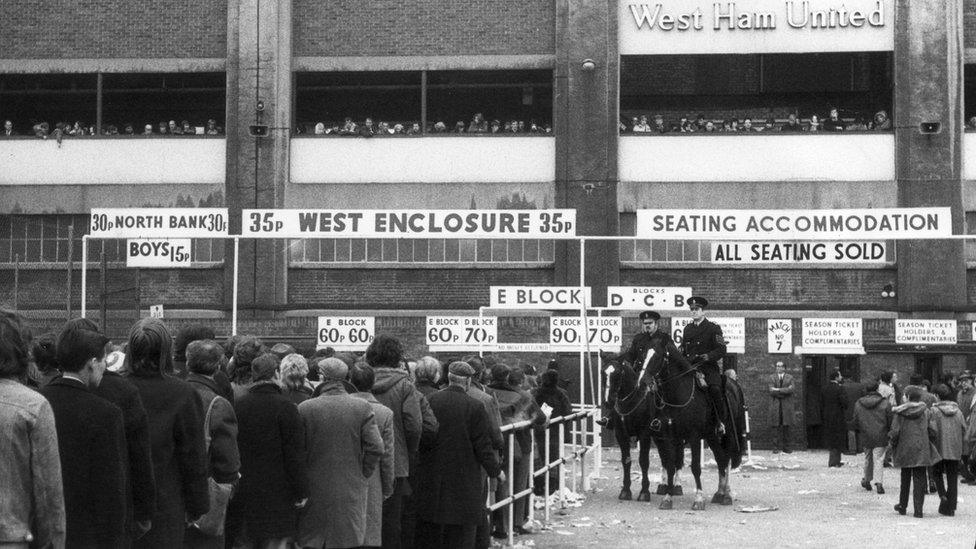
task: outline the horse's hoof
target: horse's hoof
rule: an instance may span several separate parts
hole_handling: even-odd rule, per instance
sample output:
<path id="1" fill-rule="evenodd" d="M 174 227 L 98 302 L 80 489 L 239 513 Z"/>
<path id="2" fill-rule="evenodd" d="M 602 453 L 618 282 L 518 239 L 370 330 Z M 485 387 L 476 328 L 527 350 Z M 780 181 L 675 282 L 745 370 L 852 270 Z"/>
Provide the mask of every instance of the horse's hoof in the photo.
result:
<path id="1" fill-rule="evenodd" d="M 724 506 L 732 505 L 733 502 L 730 494 L 725 494 L 716 492 L 711 501 L 715 504 L 726 505 Z"/>
<path id="2" fill-rule="evenodd" d="M 619 500 L 629 501 L 632 500 L 632 494 L 630 490 L 625 488 L 623 489 L 622 489 L 618 497 Z"/>
<path id="3" fill-rule="evenodd" d="M 679 496 L 683 495 L 683 490 L 682 486 L 678 485 L 675 485 L 672 491 L 673 495 L 678 496 Z"/>
<path id="4" fill-rule="evenodd" d="M 698 511 L 702 511 L 705 510 L 705 504 L 704 500 L 697 500 L 695 501 L 694 501 L 692 506 L 692 510 Z"/>
<path id="5" fill-rule="evenodd" d="M 660 484 L 657 486 L 656 493 L 658 495 L 667 495 L 668 493 L 668 488 L 666 484 Z"/>
<path id="6" fill-rule="evenodd" d="M 638 493 L 637 501 L 642 502 L 649 502 L 650 500 L 650 494 L 649 490 L 643 490 Z"/>
<path id="7" fill-rule="evenodd" d="M 666 499 L 661 501 L 659 505 L 659 509 L 662 510 L 672 510 L 673 508 L 673 503 L 670 499 Z"/>

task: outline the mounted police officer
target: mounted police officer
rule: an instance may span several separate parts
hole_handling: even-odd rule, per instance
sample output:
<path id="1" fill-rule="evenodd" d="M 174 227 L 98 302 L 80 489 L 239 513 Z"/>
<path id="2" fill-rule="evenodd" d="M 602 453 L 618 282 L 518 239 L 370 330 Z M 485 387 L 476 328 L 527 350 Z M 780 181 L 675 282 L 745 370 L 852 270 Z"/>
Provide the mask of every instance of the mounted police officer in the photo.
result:
<path id="1" fill-rule="evenodd" d="M 724 424 L 726 420 L 725 408 L 722 396 L 722 384 L 721 373 L 718 361 L 726 355 L 726 343 L 721 328 L 716 324 L 705 318 L 704 310 L 708 305 L 708 301 L 704 297 L 692 296 L 687 300 L 693 321 L 684 328 L 682 344 L 680 348 L 685 357 L 703 374 L 706 383 L 709 396 L 715 410 L 719 424 L 718 431 L 724 433 Z"/>
<path id="2" fill-rule="evenodd" d="M 654 311 L 649 310 L 642 312 L 639 316 L 642 326 L 642 331 L 635 335 L 628 349 L 616 357 L 616 359 L 630 363 L 638 375 L 641 373 L 649 351 L 656 347 L 668 348 L 668 343 L 674 344 L 668 332 L 658 330 L 658 322 L 661 318 L 660 314 Z"/>

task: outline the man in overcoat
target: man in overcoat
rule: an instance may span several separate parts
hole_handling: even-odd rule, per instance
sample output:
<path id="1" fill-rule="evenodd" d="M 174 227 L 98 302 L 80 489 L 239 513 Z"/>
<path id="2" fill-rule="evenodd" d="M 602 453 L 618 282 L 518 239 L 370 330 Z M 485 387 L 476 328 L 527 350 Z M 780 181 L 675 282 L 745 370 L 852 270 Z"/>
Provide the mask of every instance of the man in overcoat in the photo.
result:
<path id="1" fill-rule="evenodd" d="M 708 306 L 708 302 L 704 297 L 692 296 L 687 301 L 693 321 L 684 328 L 680 350 L 692 365 L 696 367 L 703 375 L 708 388 L 708 394 L 718 421 L 718 431 L 724 433 L 725 428 L 726 416 L 722 395 L 722 378 L 718 362 L 726 355 L 727 347 L 722 330 L 717 324 L 708 320 L 705 316 L 704 309 Z"/>
<path id="2" fill-rule="evenodd" d="M 850 429 L 857 432 L 865 450 L 865 460 L 861 486 L 870 492 L 873 484 L 879 494 L 884 494 L 883 479 L 883 462 L 887 447 L 888 435 L 892 419 L 892 407 L 887 397 L 878 392 L 879 381 L 875 381 L 867 387 L 868 393 L 855 402 Z"/>
<path id="3" fill-rule="evenodd" d="M 370 391 L 376 379 L 373 369 L 364 363 L 358 363 L 352 369 L 349 376 L 350 382 L 358 391 L 351 396 L 365 400 L 372 407 L 375 422 L 383 440 L 384 452 L 376 469 L 370 477 L 367 498 L 367 526 L 364 545 L 370 547 L 380 546 L 382 542 L 382 504 L 385 498 L 393 494 L 395 479 L 395 440 L 392 411 L 380 403 Z"/>
<path id="4" fill-rule="evenodd" d="M 789 431 L 793 424 L 794 408 L 793 400 L 794 388 L 794 378 L 785 372 L 785 364 L 781 361 L 777 361 L 775 365 L 775 373 L 769 377 L 769 394 L 772 399 L 771 403 L 769 421 L 775 432 L 776 442 L 773 453 L 780 451 L 790 454 Z"/>
<path id="5" fill-rule="evenodd" d="M 384 442 L 375 422 L 372 406 L 361 398 L 355 398 L 347 393 L 342 382 L 348 374 L 348 367 L 340 360 L 333 357 L 320 361 L 319 366 L 323 388 L 320 396 L 302 402 L 298 408 L 305 424 L 308 455 L 309 498 L 307 507 L 301 517 L 299 529 L 299 546 L 325 549 L 360 547 L 366 545 L 369 479 L 384 456 Z"/>
<path id="6" fill-rule="evenodd" d="M 91 388 L 98 385 L 105 370 L 104 347 L 108 340 L 99 333 L 81 330 L 62 331 L 57 344 L 58 358 L 64 375 L 50 382 L 41 392 L 50 403 L 54 413 L 61 463 L 67 524 L 66 547 L 119 547 L 125 538 L 127 502 L 126 483 L 125 438 L 122 413 L 118 407 L 91 392 Z"/>
<path id="7" fill-rule="evenodd" d="M 475 372 L 470 381 L 466 392 L 467 395 L 482 403 L 488 415 L 490 436 L 493 449 L 497 452 L 502 452 L 504 448 L 504 438 L 500 430 L 502 419 L 498 401 L 494 395 L 487 392 L 487 387 L 479 382 L 485 370 L 485 365 L 481 358 L 475 355 L 465 357 L 462 361 L 469 364 Z M 490 515 L 486 511 L 483 518 L 479 523 L 476 534 L 476 549 L 487 549 L 491 543 L 490 533 L 491 529 Z M 486 475 L 482 469 L 482 485 L 484 489 L 484 499 L 488 494 L 488 484 Z"/>
<path id="8" fill-rule="evenodd" d="M 497 455 L 492 447 L 488 416 L 483 405 L 465 394 L 474 371 L 466 362 L 454 362 L 449 367 L 449 387 L 430 396 L 430 404 L 439 423 L 439 429 L 435 435 L 425 434 L 421 446 L 421 477 L 418 489 L 418 515 L 421 522 L 418 528 L 418 546 L 427 548 L 469 549 L 474 548 L 477 526 L 484 516 L 485 499 L 481 471 L 485 470 L 489 477 L 499 477 L 499 481 L 504 481 Z"/>
<path id="9" fill-rule="evenodd" d="M 841 455 L 847 445 L 847 428 L 845 416 L 847 401 L 845 391 L 841 386 L 842 376 L 840 370 L 834 370 L 830 375 L 830 381 L 822 390 L 822 414 L 824 429 L 824 441 L 829 451 L 828 467 L 842 467 Z"/>

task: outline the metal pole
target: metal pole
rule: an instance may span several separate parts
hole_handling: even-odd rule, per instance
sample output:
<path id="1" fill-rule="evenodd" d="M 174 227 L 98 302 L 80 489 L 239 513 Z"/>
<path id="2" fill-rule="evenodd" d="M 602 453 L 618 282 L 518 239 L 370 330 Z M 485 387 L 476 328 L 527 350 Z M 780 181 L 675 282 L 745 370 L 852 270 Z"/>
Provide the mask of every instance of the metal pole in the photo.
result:
<path id="1" fill-rule="evenodd" d="M 535 443 L 534 426 L 529 426 L 530 440 L 530 445 L 529 462 L 532 473 L 529 478 L 530 484 L 529 488 L 534 488 L 527 496 L 528 514 L 528 519 L 530 522 L 534 522 L 534 501 L 535 497 L 534 493 L 535 477 Z"/>
<path id="2" fill-rule="evenodd" d="M 586 473 L 586 460 L 588 452 L 587 449 L 589 447 L 588 440 L 588 427 L 585 427 L 582 432 L 582 437 L 583 447 L 580 451 L 584 452 L 580 459 L 580 472 L 582 488 L 584 492 L 590 490 L 590 483 Z M 591 415 L 588 414 L 582 418 L 583 425 L 588 426 Z"/>
<path id="3" fill-rule="evenodd" d="M 82 236 L 82 261 L 81 284 L 81 317 L 84 318 L 86 314 L 87 292 L 87 270 L 88 234 Z M 73 251 L 69 246 L 69 254 Z"/>
<path id="4" fill-rule="evenodd" d="M 576 419 L 573 419 L 571 427 L 571 437 L 572 441 L 571 448 L 572 463 L 571 468 L 571 489 L 573 493 L 577 493 L 579 491 L 577 482 L 578 464 L 578 443 L 579 427 Z"/>
<path id="5" fill-rule="evenodd" d="M 589 305 L 586 301 L 585 294 L 585 239 L 580 238 L 579 284 L 584 303 L 581 307 L 580 312 L 582 325 L 581 330 L 583 333 L 584 343 L 588 343 L 588 330 L 586 324 L 586 306 Z M 585 405 L 585 369 L 583 353 L 581 350 L 580 355 L 579 373 L 580 375 L 580 385 L 579 394 L 581 407 Z"/>
<path id="6" fill-rule="evenodd" d="M 235 236 L 234 239 L 233 287 L 232 304 L 232 318 L 231 335 L 237 335 L 238 303 L 238 288 L 239 256 L 239 245 L 240 237 Z"/>
<path id="7" fill-rule="evenodd" d="M 506 479 L 508 491 L 508 496 L 511 500 L 507 506 L 507 522 L 508 542 L 509 546 L 514 546 L 514 506 L 515 502 L 514 497 L 514 438 L 515 433 L 514 429 L 507 433 L 509 436 L 507 441 L 508 443 L 507 453 L 508 457 L 508 478 Z"/>
<path id="8" fill-rule="evenodd" d="M 73 225 L 68 225 L 68 254 L 67 277 L 67 291 L 66 308 L 67 320 L 71 320 L 72 310 L 72 283 L 73 261 Z M 81 317 L 85 317 L 83 313 Z"/>
<path id="9" fill-rule="evenodd" d="M 565 459 L 564 454 L 565 450 L 564 445 L 564 422 L 560 422 L 558 425 L 559 447 L 559 454 L 560 458 L 557 470 L 558 470 L 558 476 L 557 485 L 559 492 L 560 509 L 565 508 L 564 479 L 564 469 Z"/>
<path id="10" fill-rule="evenodd" d="M 19 310 L 19 279 L 20 259 L 20 255 L 16 253 L 15 257 L 14 274 L 14 287 L 13 300 L 14 310 Z"/>
<path id="11" fill-rule="evenodd" d="M 107 333 L 107 299 L 106 290 L 107 262 L 104 247 L 101 252 L 100 261 L 100 306 L 101 326 L 103 333 Z"/>
<path id="12" fill-rule="evenodd" d="M 548 523 L 550 519 L 550 469 L 551 461 L 550 450 L 551 426 L 548 422 L 545 429 L 545 447 L 544 451 L 545 461 L 545 471 L 544 486 L 545 490 L 544 497 L 544 511 L 545 521 Z"/>
<path id="13" fill-rule="evenodd" d="M 752 456 L 751 437 L 749 436 L 750 430 L 750 418 L 748 408 L 745 412 L 745 430 L 747 449 L 747 462 L 752 462 Z"/>

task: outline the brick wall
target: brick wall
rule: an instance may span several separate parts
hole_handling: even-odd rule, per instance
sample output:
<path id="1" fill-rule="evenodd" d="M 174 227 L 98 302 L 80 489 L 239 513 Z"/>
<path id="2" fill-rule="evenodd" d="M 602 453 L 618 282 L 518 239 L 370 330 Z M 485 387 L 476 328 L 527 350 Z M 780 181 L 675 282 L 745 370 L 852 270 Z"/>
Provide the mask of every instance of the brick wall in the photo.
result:
<path id="1" fill-rule="evenodd" d="M 317 269 L 289 269 L 288 285 L 289 302 L 305 308 L 422 309 L 443 309 L 474 310 L 489 303 L 489 285 L 541 285 L 552 284 L 553 274 L 551 270 L 535 269 L 340 269 L 333 270 Z"/>
<path id="2" fill-rule="evenodd" d="M 0 57 L 13 59 L 36 58 L 200 58 L 226 57 L 227 3 L 222 0 L 193 1 L 182 0 L 103 0 L 96 2 L 67 2 L 48 0 L 6 0 L 0 3 Z"/>
<path id="3" fill-rule="evenodd" d="M 554 52 L 555 17 L 554 0 L 460 2 L 452 0 L 375 0 L 368 2 L 357 0 L 339 0 L 328 2 L 313 0 L 295 0 L 293 7 L 295 56 L 402 56 L 435 55 L 544 54 Z"/>

